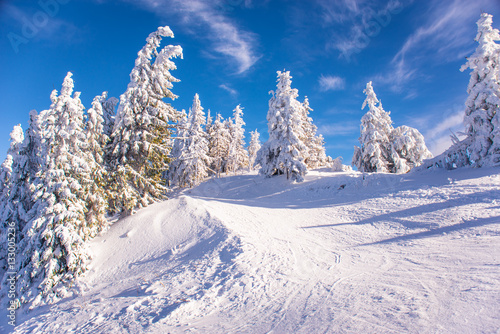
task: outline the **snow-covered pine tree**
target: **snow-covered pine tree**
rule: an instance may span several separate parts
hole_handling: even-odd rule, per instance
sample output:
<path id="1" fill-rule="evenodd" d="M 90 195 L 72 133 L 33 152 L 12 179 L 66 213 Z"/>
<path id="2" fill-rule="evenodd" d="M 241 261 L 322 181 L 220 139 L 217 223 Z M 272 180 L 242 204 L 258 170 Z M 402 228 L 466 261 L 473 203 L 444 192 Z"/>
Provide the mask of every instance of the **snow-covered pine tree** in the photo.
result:
<path id="1" fill-rule="evenodd" d="M 255 162 L 256 162 L 257 154 L 261 147 L 261 143 L 259 139 L 260 138 L 260 134 L 257 130 L 250 132 L 251 136 L 251 139 L 248 147 L 249 159 L 249 169 L 252 170 L 256 168 L 256 166 L 254 166 Z"/>
<path id="2" fill-rule="evenodd" d="M 19 155 L 24 139 L 24 133 L 20 125 L 15 125 L 10 135 L 11 143 L 6 158 L 0 167 L 0 279 L 2 278 L 4 273 L 7 268 L 7 254 L 9 234 L 12 230 L 8 228 L 12 228 L 15 230 L 17 223 L 6 219 L 10 216 L 11 206 L 9 202 L 9 193 L 15 180 L 12 179 L 12 173 L 14 161 L 19 161 Z"/>
<path id="3" fill-rule="evenodd" d="M 42 112 L 43 145 L 42 156 L 46 158 L 42 165 L 41 171 L 35 181 L 41 186 L 32 197 L 34 204 L 31 210 L 32 216 L 21 233 L 25 236 L 19 243 L 19 247 L 24 252 L 18 263 L 18 292 L 21 303 L 30 303 L 34 306 L 46 302 L 53 302 L 65 296 L 67 285 L 85 270 L 85 265 L 88 255 L 84 242 L 89 238 L 89 229 L 85 222 L 86 196 L 81 181 L 89 179 L 90 170 L 85 151 L 87 145 L 84 129 L 84 109 L 79 97 L 81 93 L 75 92 L 72 97 L 73 86 L 72 73 L 67 74 L 59 96 L 55 90 L 51 95 L 52 104 L 50 110 Z"/>
<path id="4" fill-rule="evenodd" d="M 85 128 L 85 133 L 87 140 L 87 146 L 85 151 L 86 157 L 90 170 L 89 178 L 82 182 L 83 191 L 85 192 L 86 212 L 86 222 L 89 229 L 88 234 L 92 237 L 107 227 L 106 213 L 107 205 L 107 200 L 109 196 L 109 183 L 114 181 L 108 179 L 107 172 L 105 167 L 103 158 L 104 154 L 104 148 L 108 144 L 109 140 L 105 127 L 109 127 L 104 118 L 106 114 L 108 121 L 112 120 L 111 115 L 104 107 L 108 102 L 108 107 L 112 106 L 114 101 L 106 101 L 107 91 L 101 95 L 95 97 L 92 103 L 92 107 L 87 112 L 87 116 Z"/>
<path id="5" fill-rule="evenodd" d="M 327 158 L 324 145 L 324 139 L 322 135 L 317 135 L 317 126 L 313 124 L 313 120 L 310 116 L 310 111 L 314 111 L 310 106 L 308 99 L 306 95 L 304 102 L 303 101 L 302 116 L 304 138 L 301 138 L 304 143 L 308 148 L 308 155 L 304 162 L 307 164 L 308 169 L 313 169 L 321 167 L 327 165 Z"/>
<path id="6" fill-rule="evenodd" d="M 169 171 L 169 178 L 170 184 L 182 187 L 192 187 L 200 183 L 208 176 L 208 172 L 211 160 L 208 154 L 209 150 L 207 136 L 203 128 L 206 123 L 206 118 L 197 93 L 194 98 L 193 105 L 189 112 L 186 123 L 187 127 L 187 132 L 182 134 L 187 137 L 182 144 L 182 148 L 176 149 L 177 155 L 175 158 L 177 159 L 171 171 Z"/>
<path id="7" fill-rule="evenodd" d="M 112 97 L 108 98 L 108 92 L 103 92 L 100 97 L 99 101 L 102 106 L 103 114 L 102 113 L 103 121 L 103 135 L 105 135 L 109 138 L 111 138 L 114 126 L 115 120 L 115 109 L 119 102 L 118 98 Z"/>
<path id="8" fill-rule="evenodd" d="M 146 44 L 138 54 L 134 68 L 130 75 L 131 80 L 125 93 L 121 95 L 110 146 L 106 159 L 110 169 L 110 176 L 115 186 L 110 202 L 110 211 L 131 214 L 136 209 L 147 205 L 157 200 L 165 198 L 166 191 L 164 173 L 168 170 L 169 156 L 171 149 L 171 133 L 177 121 L 182 117 L 181 113 L 162 100 L 167 97 L 173 100 L 178 97 L 170 91 L 173 82 L 180 81 L 171 75 L 170 70 L 177 69 L 171 58 L 182 56 L 182 47 L 168 45 L 159 52 L 157 51 L 163 37 L 175 37 L 169 27 L 159 27 L 157 31 L 150 34 L 146 40 Z"/>
<path id="9" fill-rule="evenodd" d="M 208 134 L 210 131 L 210 127 L 212 126 L 213 122 L 213 118 L 212 118 L 210 109 L 208 109 L 207 114 L 206 120 L 205 131 L 207 134 L 207 140 L 208 138 Z"/>
<path id="10" fill-rule="evenodd" d="M 370 110 L 361 118 L 361 134 L 359 140 L 361 147 L 355 146 L 355 149 L 352 162 L 361 172 L 390 172 L 394 166 L 391 155 L 390 135 L 393 129 L 392 122 L 390 116 L 390 112 L 386 112 L 377 98 L 372 86 L 371 80 L 367 85 L 364 91 L 366 98 L 362 106 L 363 110 L 367 105 Z"/>
<path id="11" fill-rule="evenodd" d="M 267 176 L 285 174 L 288 180 L 290 178 L 299 182 L 303 180 L 303 176 L 307 173 L 307 167 L 304 161 L 308 156 L 308 148 L 300 138 L 304 138 L 302 116 L 304 106 L 297 99 L 299 90 L 291 88 L 291 77 L 289 71 L 278 71 L 277 88 L 275 92 L 271 91 L 272 97 L 269 102 L 269 108 L 267 116 L 268 126 L 269 138 L 263 145 L 259 151 L 257 162 L 262 166 L 260 173 Z"/>
<path id="12" fill-rule="evenodd" d="M 467 150 L 472 164 L 479 167 L 490 162 L 496 164 L 500 163 L 500 145 L 498 135 L 500 131 L 494 124 L 498 124 L 498 114 L 500 110 L 500 44 L 495 42 L 500 40 L 499 29 L 492 29 L 492 15 L 483 13 L 477 23 L 478 31 L 475 39 L 479 44 L 474 53 L 468 58 L 466 63 L 461 67 L 460 71 L 471 70 L 470 79 L 467 91 L 469 95 L 466 104 L 464 121 L 467 135 L 471 138 L 471 145 Z"/>
<path id="13" fill-rule="evenodd" d="M 178 173 L 183 167 L 183 153 L 188 142 L 189 132 L 189 126 L 186 113 L 184 109 L 180 112 L 182 116 L 178 122 L 175 130 L 176 134 L 173 142 L 172 149 L 170 153 L 170 162 L 168 170 L 165 172 L 165 176 L 167 183 L 169 187 L 179 184 L 179 177 Z"/>
<path id="14" fill-rule="evenodd" d="M 229 145 L 229 150 L 227 160 L 227 172 L 231 172 L 235 173 L 240 170 L 247 167 L 249 164 L 249 160 L 248 153 L 245 148 L 244 135 L 244 127 L 245 123 L 242 118 L 243 114 L 242 108 L 239 104 L 233 111 L 233 118 L 227 122 L 229 132 L 231 139 Z"/>
<path id="15" fill-rule="evenodd" d="M 218 113 L 212 125 L 207 131 L 209 142 L 209 155 L 212 162 L 211 166 L 211 170 L 215 173 L 216 177 L 220 177 L 221 173 L 226 172 L 227 161 L 231 137 L 227 126 L 221 115 Z"/>
<path id="16" fill-rule="evenodd" d="M 391 172 L 396 173 L 405 173 L 413 168 L 422 164 L 423 160 L 432 158 L 432 154 L 427 147 L 423 135 L 416 129 L 403 125 L 393 130 L 390 135 L 390 139 L 392 156 L 391 159 L 395 162 Z"/>

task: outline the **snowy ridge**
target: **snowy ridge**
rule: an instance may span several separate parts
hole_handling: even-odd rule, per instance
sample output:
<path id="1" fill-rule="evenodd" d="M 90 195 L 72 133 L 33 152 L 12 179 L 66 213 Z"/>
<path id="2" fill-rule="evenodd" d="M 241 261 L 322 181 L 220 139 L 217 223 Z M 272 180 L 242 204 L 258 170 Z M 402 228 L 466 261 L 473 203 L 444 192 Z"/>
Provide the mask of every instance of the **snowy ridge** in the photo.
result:
<path id="1" fill-rule="evenodd" d="M 357 333 L 423 333 L 494 332 L 500 327 L 500 177 L 498 168 L 464 169 L 451 171 L 439 170 L 400 175 L 388 174 L 334 173 L 321 170 L 310 172 L 303 183 L 288 183 L 285 177 L 266 179 L 254 173 L 210 180 L 191 190 L 185 190 L 166 202 L 158 203 L 114 224 L 109 231 L 94 240 L 91 246 L 94 254 L 89 271 L 77 282 L 76 296 L 26 314 L 18 314 L 19 324 L 14 333 L 63 333 L 70 332 L 107 333 L 218 333 L 222 332 L 295 333 L 321 333 L 334 332 Z"/>

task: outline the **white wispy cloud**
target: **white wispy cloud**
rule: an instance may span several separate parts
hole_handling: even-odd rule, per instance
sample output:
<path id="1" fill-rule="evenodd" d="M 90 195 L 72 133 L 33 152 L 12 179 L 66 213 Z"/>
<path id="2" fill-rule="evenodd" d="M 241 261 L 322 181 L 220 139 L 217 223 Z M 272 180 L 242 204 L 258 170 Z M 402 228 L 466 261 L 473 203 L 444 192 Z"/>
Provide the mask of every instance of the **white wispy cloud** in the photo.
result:
<path id="1" fill-rule="evenodd" d="M 342 78 L 337 76 L 327 76 L 321 75 L 318 80 L 321 92 L 322 91 L 339 90 L 343 90 L 345 87 L 345 79 Z"/>
<path id="2" fill-rule="evenodd" d="M 464 107 L 459 107 L 447 108 L 449 109 L 437 107 L 435 112 L 432 112 L 427 115 L 417 118 L 412 119 L 410 123 L 421 131 L 424 136 L 427 145 L 429 149 L 435 156 L 440 154 L 450 147 L 452 143 L 450 136 L 453 133 L 457 134 L 463 130 Z"/>
<path id="3" fill-rule="evenodd" d="M 391 0 L 385 3 L 368 0 L 343 0 L 339 1 L 323 0 L 315 0 L 321 9 L 323 23 L 327 28 L 331 28 L 331 39 L 327 44 L 327 48 L 340 51 L 340 57 L 345 59 L 350 62 L 353 56 L 369 46 L 371 39 L 376 37 L 384 27 L 390 24 L 392 17 L 401 11 L 401 9 L 412 3 L 414 0 Z"/>
<path id="4" fill-rule="evenodd" d="M 358 122 L 353 122 L 349 121 L 347 122 L 342 122 L 330 124 L 322 124 L 318 126 L 317 132 L 325 136 L 340 136 L 351 135 L 359 131 L 359 126 Z"/>
<path id="5" fill-rule="evenodd" d="M 239 93 L 234 89 L 230 87 L 231 86 L 224 84 L 222 84 L 218 86 L 220 87 L 220 88 L 228 92 L 233 96 L 235 96 Z"/>
<path id="6" fill-rule="evenodd" d="M 181 22 L 189 32 L 209 41 L 214 52 L 213 54 L 208 51 L 204 53 L 213 56 L 218 55 L 231 60 L 236 68 L 236 73 L 240 74 L 246 72 L 257 62 L 260 57 L 256 51 L 257 40 L 256 35 L 252 33 L 239 28 L 235 22 L 224 14 L 221 9 L 221 1 L 217 0 L 213 1 L 193 0 L 173 0 L 168 2 L 157 0 L 135 0 L 133 3 L 152 11 L 161 16 L 171 15 L 172 12 L 181 15 L 182 19 Z M 246 1 L 244 6 L 250 6 L 252 1 Z M 129 2 L 133 2 L 130 0 L 123 0 Z"/>
<path id="7" fill-rule="evenodd" d="M 475 35 L 474 22 L 478 19 L 482 9 L 488 4 L 489 0 L 455 0 L 447 1 L 435 0 L 430 3 L 428 12 L 422 14 L 423 24 L 417 28 L 407 39 L 392 59 L 389 70 L 379 76 L 378 81 L 389 84 L 394 91 L 401 91 L 404 85 L 418 76 L 419 66 L 423 66 L 422 59 L 435 62 L 447 62 L 462 58 L 472 52 L 471 45 Z"/>

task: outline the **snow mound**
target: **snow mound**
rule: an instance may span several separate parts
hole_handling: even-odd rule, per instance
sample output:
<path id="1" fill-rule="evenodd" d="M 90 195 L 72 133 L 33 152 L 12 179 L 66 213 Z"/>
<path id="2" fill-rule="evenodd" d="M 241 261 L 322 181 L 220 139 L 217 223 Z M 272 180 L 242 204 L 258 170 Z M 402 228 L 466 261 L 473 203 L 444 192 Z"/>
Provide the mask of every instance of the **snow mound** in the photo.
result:
<path id="1" fill-rule="evenodd" d="M 334 332 L 357 333 L 443 332 L 495 332 L 500 326 L 500 261 L 500 177 L 498 169 L 465 169 L 451 171 L 441 170 L 399 175 L 391 174 L 333 173 L 325 170 L 311 171 L 302 183 L 289 183 L 283 176 L 267 179 L 254 173 L 210 180 L 191 190 L 184 190 L 168 201 L 150 206 L 133 216 L 115 223 L 108 232 L 94 240 L 91 268 L 75 287 L 76 296 L 26 314 L 18 314 L 18 326 L 14 333 L 54 333 L 79 332 L 102 333 L 220 333 L 224 332 L 259 333 L 315 333 Z"/>

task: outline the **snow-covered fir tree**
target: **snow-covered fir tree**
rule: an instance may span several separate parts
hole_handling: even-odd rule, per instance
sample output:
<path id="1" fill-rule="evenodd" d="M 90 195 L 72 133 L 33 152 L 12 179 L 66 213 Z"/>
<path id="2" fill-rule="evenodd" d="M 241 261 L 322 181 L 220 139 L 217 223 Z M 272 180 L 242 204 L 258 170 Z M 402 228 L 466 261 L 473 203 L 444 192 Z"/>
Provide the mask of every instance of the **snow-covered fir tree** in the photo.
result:
<path id="1" fill-rule="evenodd" d="M 424 160 L 432 157 L 432 155 L 426 146 L 423 135 L 416 129 L 404 125 L 394 129 L 392 123 L 389 112 L 385 112 L 380 101 L 377 98 L 372 86 L 372 82 L 369 82 L 364 92 L 367 96 L 362 107 L 363 110 L 368 104 L 369 110 L 361 119 L 361 135 L 359 139 L 362 147 L 355 147 L 352 163 L 357 167 L 359 171 L 368 172 L 380 172 L 405 173 L 414 167 L 419 166 Z"/>
<path id="2" fill-rule="evenodd" d="M 394 163 L 391 158 L 391 154 L 390 135 L 393 129 L 390 113 L 384 110 L 373 89 L 371 80 L 367 85 L 364 91 L 366 98 L 362 106 L 363 110 L 367 105 L 369 110 L 361 119 L 361 134 L 359 138 L 360 147 L 355 146 L 355 149 L 352 162 L 361 172 L 390 172 L 394 165 Z"/>
<path id="3" fill-rule="evenodd" d="M 470 79 L 467 91 L 469 95 L 466 104 L 464 123 L 467 135 L 471 138 L 471 144 L 468 148 L 470 163 L 479 166 L 490 163 L 500 164 L 500 143 L 498 123 L 498 114 L 500 110 L 500 46 L 497 42 L 500 38 L 499 29 L 492 29 L 492 15 L 483 13 L 477 23 L 478 31 L 475 39 L 479 44 L 474 53 L 468 58 L 466 63 L 461 67 L 461 71 L 471 70 Z"/>
<path id="4" fill-rule="evenodd" d="M 87 146 L 85 152 L 90 171 L 89 179 L 83 180 L 82 186 L 87 197 L 85 200 L 87 206 L 85 219 L 91 231 L 89 233 L 92 237 L 107 227 L 106 213 L 107 207 L 107 200 L 109 196 L 109 184 L 114 180 L 109 180 L 103 159 L 104 153 L 104 148 L 108 144 L 109 140 L 106 129 L 109 125 L 104 117 L 108 117 L 108 123 L 110 118 L 109 112 L 104 107 L 108 101 L 106 99 L 107 93 L 105 92 L 101 95 L 95 97 L 92 103 L 92 107 L 87 112 L 87 118 L 85 128 L 85 133 L 87 140 Z"/>
<path id="5" fill-rule="evenodd" d="M 398 173 L 405 173 L 417 166 L 421 165 L 424 160 L 427 159 L 432 158 L 432 154 L 427 147 L 423 135 L 416 129 L 403 125 L 393 130 L 390 135 L 391 151 L 391 158 L 394 163 L 391 172 Z"/>
<path id="6" fill-rule="evenodd" d="M 5 271 L 6 271 L 8 262 L 7 263 L 8 256 L 7 252 L 8 246 L 9 232 L 16 231 L 16 222 L 9 219 L 11 207 L 9 200 L 9 196 L 10 190 L 15 182 L 12 178 L 12 174 L 14 161 L 19 161 L 19 155 L 24 139 L 24 133 L 20 125 L 15 125 L 10 135 L 10 146 L 6 158 L 0 167 L 0 250 L 0 279 L 2 278 Z M 14 228 L 14 230 L 10 230 L 9 228 Z"/>
<path id="7" fill-rule="evenodd" d="M 309 169 L 313 169 L 321 167 L 327 165 L 327 158 L 325 149 L 324 144 L 324 140 L 323 136 L 317 134 L 317 127 L 318 126 L 314 125 L 312 117 L 310 117 L 310 112 L 314 110 L 310 106 L 309 101 L 306 96 L 303 104 L 302 113 L 302 117 L 304 138 L 301 138 L 304 143 L 308 149 L 308 155 L 304 161 Z"/>
<path id="8" fill-rule="evenodd" d="M 461 67 L 461 72 L 471 68 L 469 85 L 467 89 L 468 95 L 466 105 L 464 121 L 466 138 L 459 140 L 456 136 L 452 136 L 453 145 L 442 154 L 426 162 L 420 169 L 425 169 L 433 167 L 452 169 L 472 165 L 478 167 L 485 165 L 500 165 L 500 118 L 499 114 L 500 102 L 500 46 L 497 42 L 500 38 L 499 30 L 492 28 L 492 15 L 483 13 L 477 22 L 478 30 L 475 40 L 479 44 L 473 55 L 467 58 L 467 62 Z"/>
<path id="9" fill-rule="evenodd" d="M 177 184 L 177 176 L 178 171 L 182 168 L 183 164 L 182 158 L 183 153 L 188 142 L 189 132 L 189 126 L 188 122 L 187 115 L 184 109 L 181 112 L 182 117 L 180 119 L 177 124 L 176 131 L 176 135 L 173 140 L 173 144 L 172 149 L 170 153 L 170 162 L 168 170 L 164 173 L 169 187 Z"/>
<path id="10" fill-rule="evenodd" d="M 250 132 L 251 136 L 251 139 L 248 147 L 249 159 L 249 169 L 254 169 L 258 166 L 254 166 L 257 156 L 257 154 L 261 147 L 260 137 L 260 133 L 257 130 Z"/>
<path id="11" fill-rule="evenodd" d="M 174 99 L 178 97 L 169 90 L 173 87 L 173 82 L 180 81 L 171 75 L 170 71 L 177 68 L 171 58 L 182 56 L 182 47 L 169 45 L 157 52 L 163 37 L 174 37 L 169 27 L 159 27 L 157 31 L 150 34 L 146 40 L 146 44 L 138 54 L 134 68 L 130 75 L 131 80 L 125 93 L 121 95 L 110 146 L 106 159 L 110 169 L 110 177 L 114 182 L 115 188 L 110 201 L 110 210 L 124 214 L 131 214 L 136 209 L 147 205 L 157 200 L 165 198 L 166 189 L 164 174 L 168 168 L 171 145 L 171 134 L 176 122 L 182 117 L 181 113 L 165 102 L 164 98 Z"/>
<path id="12" fill-rule="evenodd" d="M 89 256 L 84 242 L 91 236 L 85 218 L 86 205 L 85 200 L 87 196 L 81 184 L 90 177 L 90 168 L 85 152 L 87 145 L 84 130 L 84 108 L 79 98 L 80 92 L 73 93 L 72 73 L 68 73 L 64 81 L 60 94 L 55 91 L 51 94 L 52 105 L 48 111 L 42 112 L 42 135 L 43 139 L 42 154 L 45 158 L 39 175 L 35 181 L 41 186 L 32 197 L 34 213 L 22 232 L 25 237 L 19 242 L 19 248 L 23 250 L 23 256 L 19 259 L 17 268 L 18 278 L 18 291 L 21 303 L 31 303 L 35 305 L 45 302 L 53 302 L 65 296 L 67 285 L 85 270 L 85 263 Z"/>
<path id="13" fill-rule="evenodd" d="M 197 93 L 194 98 L 193 105 L 189 112 L 186 123 L 187 131 L 181 135 L 187 136 L 187 138 L 183 138 L 182 148 L 176 149 L 176 161 L 172 164 L 172 168 L 168 173 L 169 184 L 176 185 L 182 187 L 192 187 L 202 182 L 208 175 L 209 167 L 211 163 L 211 159 L 209 156 L 209 147 L 206 133 L 203 127 L 206 123 L 206 118 Z"/>
<path id="14" fill-rule="evenodd" d="M 111 138 L 114 126 L 115 120 L 115 109 L 119 102 L 118 98 L 112 97 L 108 97 L 108 92 L 103 92 L 99 99 L 99 101 L 102 107 L 103 112 L 102 116 L 104 121 L 103 122 L 103 134 L 109 138 Z"/>
<path id="15" fill-rule="evenodd" d="M 245 168 L 249 165 L 249 160 L 248 153 L 245 148 L 244 136 L 245 128 L 244 130 L 245 123 L 242 118 L 243 114 L 242 108 L 239 104 L 233 111 L 233 118 L 226 123 L 228 127 L 229 132 L 231 139 L 229 144 L 229 148 L 227 160 L 227 166 L 226 168 L 227 172 L 231 172 L 236 173 L 236 172 Z"/>
<path id="16" fill-rule="evenodd" d="M 221 115 L 218 113 L 212 125 L 207 129 L 207 133 L 209 141 L 209 155 L 212 161 L 211 168 L 216 177 L 220 177 L 222 172 L 226 172 L 227 161 L 228 159 L 228 155 L 231 139 L 230 133 Z"/>
<path id="17" fill-rule="evenodd" d="M 260 173 L 267 176 L 285 174 L 287 177 L 297 181 L 302 181 L 304 176 L 307 172 L 307 167 L 304 161 L 308 156 L 308 146 L 300 139 L 305 137 L 303 126 L 303 104 L 297 100 L 299 90 L 291 88 L 291 77 L 288 71 L 278 71 L 277 88 L 275 92 L 271 91 L 272 97 L 269 102 L 269 108 L 267 116 L 268 125 L 269 139 L 264 143 L 259 151 L 257 162 L 262 166 Z"/>

